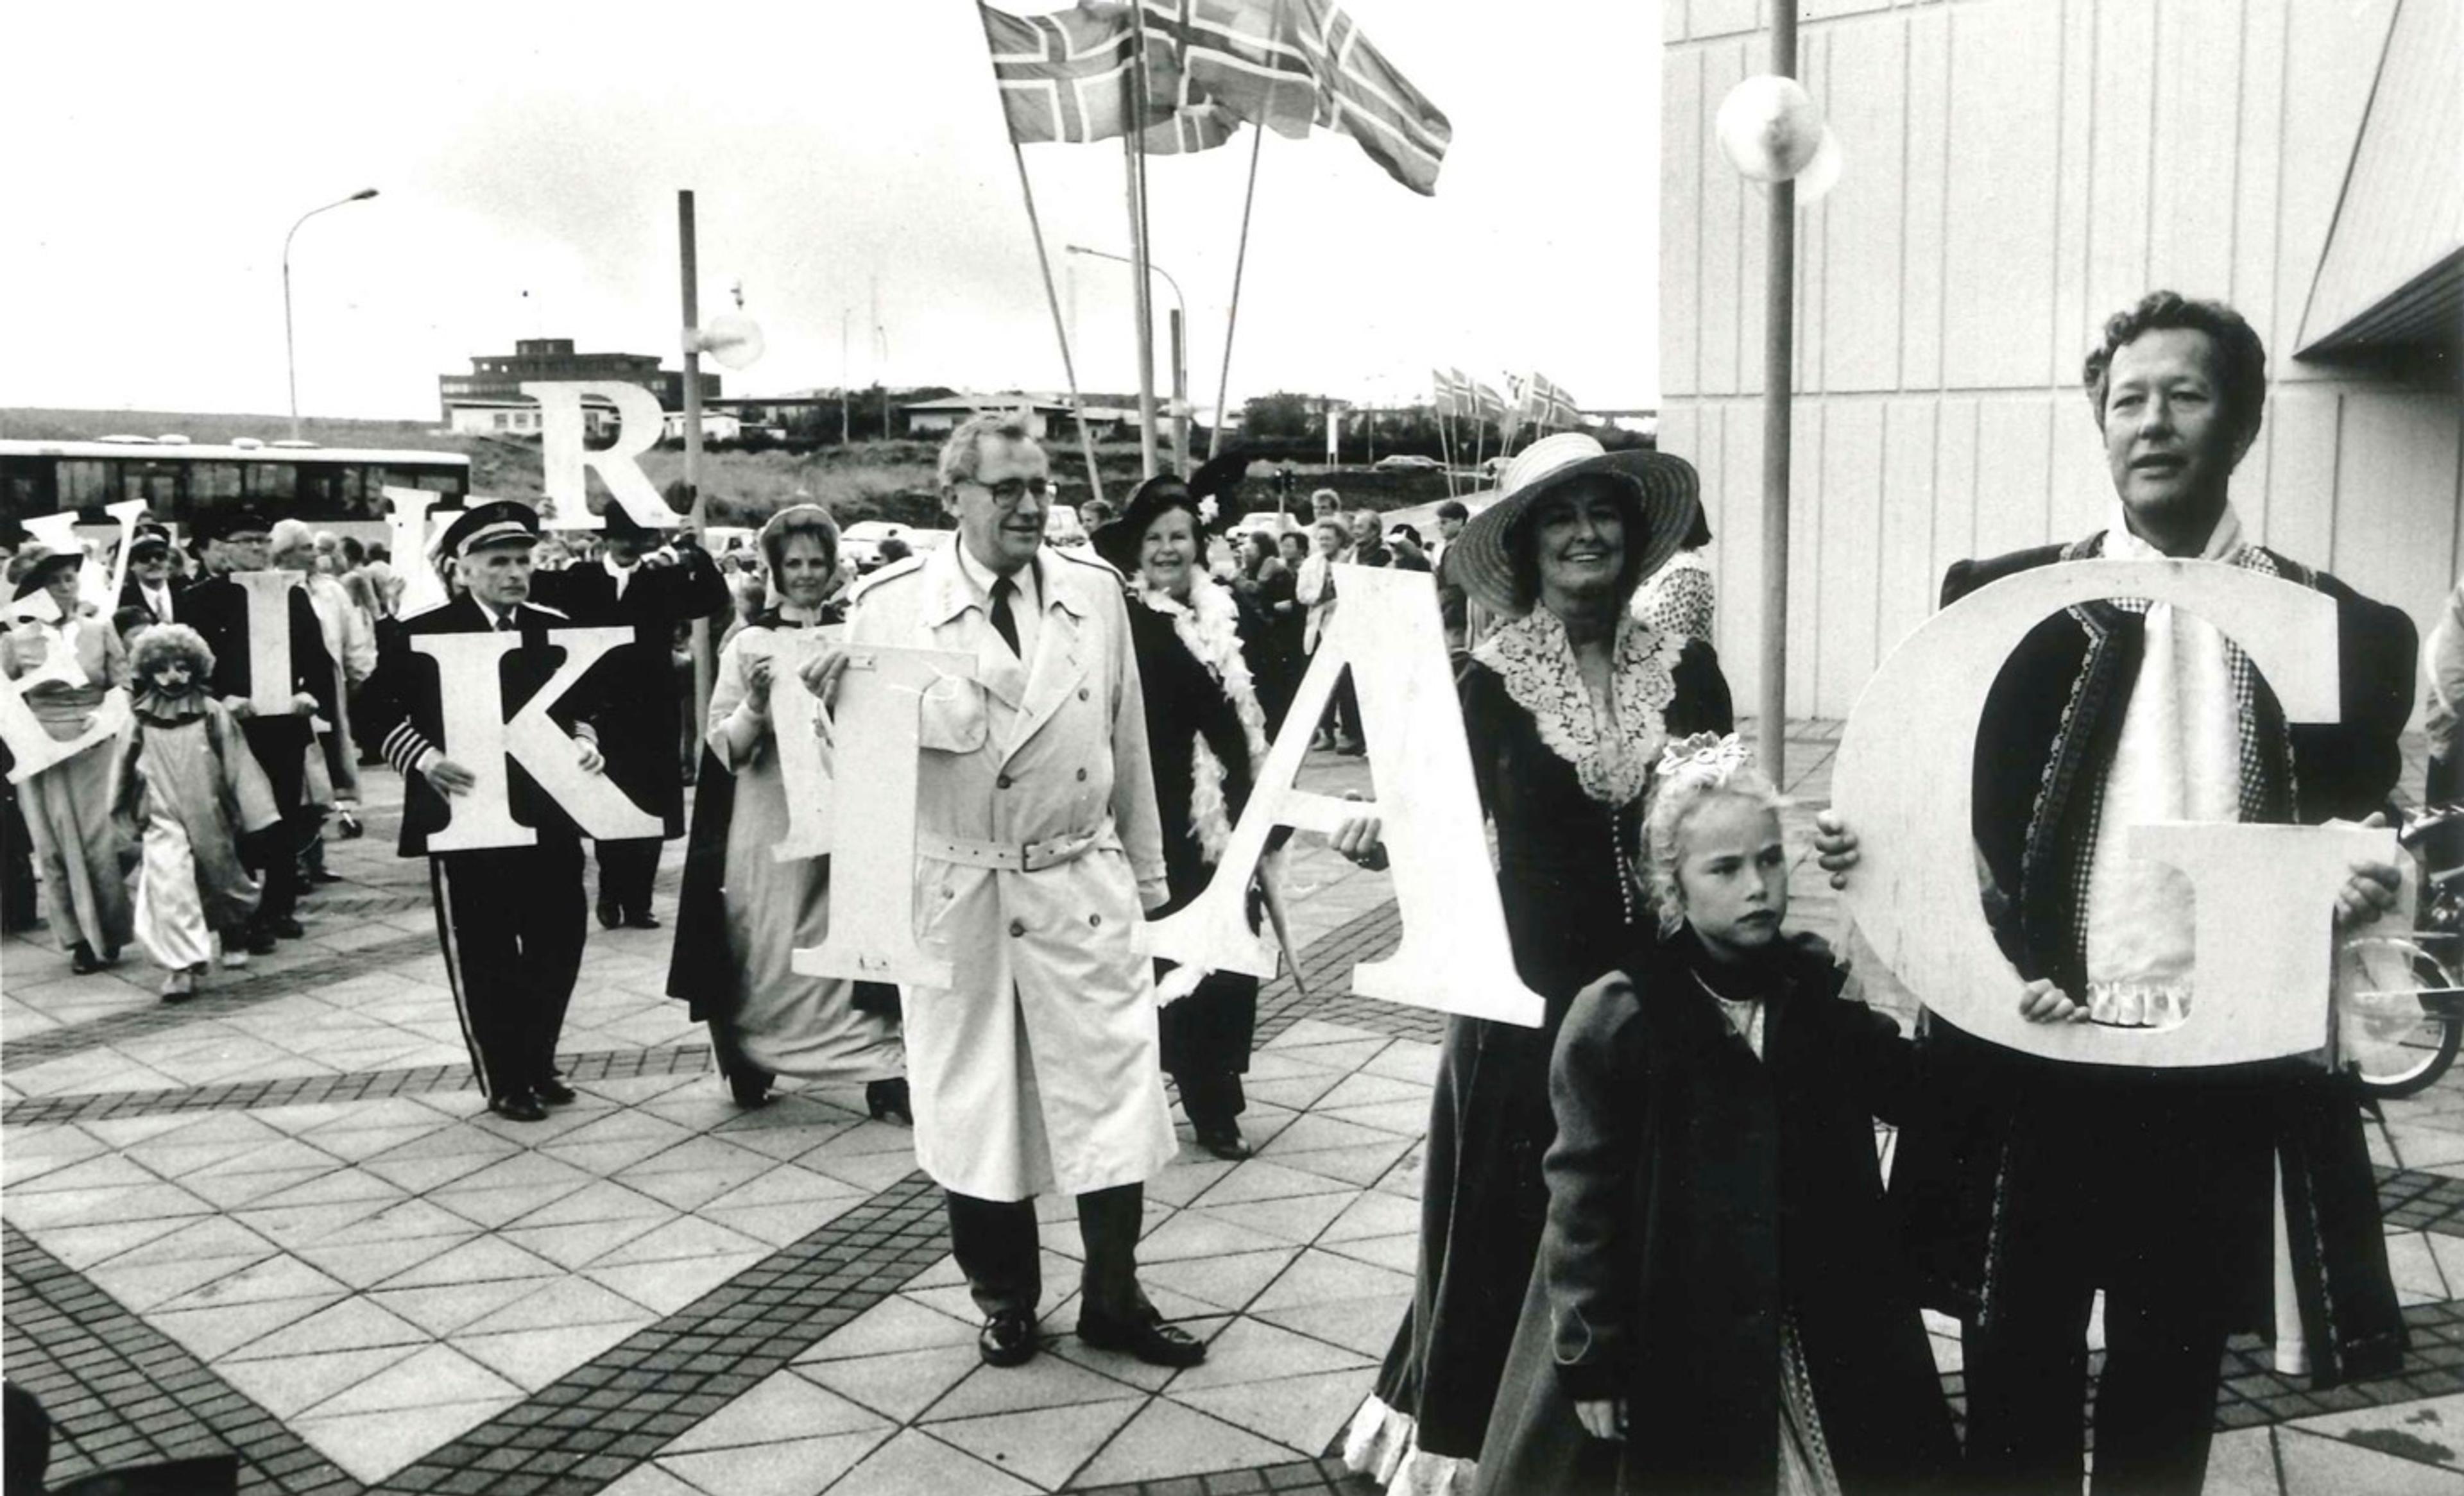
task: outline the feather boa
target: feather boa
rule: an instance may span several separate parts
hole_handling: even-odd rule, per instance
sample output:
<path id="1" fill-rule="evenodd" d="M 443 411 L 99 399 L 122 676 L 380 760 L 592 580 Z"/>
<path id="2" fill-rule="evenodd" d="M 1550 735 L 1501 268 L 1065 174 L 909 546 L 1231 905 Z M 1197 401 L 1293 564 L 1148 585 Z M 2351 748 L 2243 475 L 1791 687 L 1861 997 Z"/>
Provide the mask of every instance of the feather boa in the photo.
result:
<path id="1" fill-rule="evenodd" d="M 1240 646 L 1238 605 L 1230 591 L 1201 575 L 1193 579 L 1191 597 L 1186 605 L 1161 590 L 1142 589 L 1140 600 L 1155 611 L 1172 619 L 1177 636 L 1218 680 L 1242 724 L 1253 769 L 1266 752 L 1264 715 L 1256 696 L 1252 675 Z M 1229 842 L 1231 828 L 1224 788 L 1226 769 L 1200 735 L 1196 741 L 1193 763 L 1192 825 L 1209 865 L 1219 862 Z"/>

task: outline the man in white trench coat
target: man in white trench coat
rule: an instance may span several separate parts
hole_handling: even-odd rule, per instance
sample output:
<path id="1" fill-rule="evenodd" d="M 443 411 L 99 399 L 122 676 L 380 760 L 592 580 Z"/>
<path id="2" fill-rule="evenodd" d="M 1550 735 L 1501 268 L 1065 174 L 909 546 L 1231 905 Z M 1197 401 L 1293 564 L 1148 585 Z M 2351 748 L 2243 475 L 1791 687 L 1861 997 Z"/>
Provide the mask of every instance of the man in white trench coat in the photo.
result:
<path id="1" fill-rule="evenodd" d="M 982 415 L 960 426 L 939 454 L 939 488 L 958 529 L 953 544 L 885 569 L 857 595 L 847 643 L 927 648 L 974 655 L 979 680 L 926 698 L 918 791 L 915 907 L 919 935 L 951 953 L 957 983 L 951 990 L 907 989 L 903 1008 L 919 1165 L 945 1188 L 955 1254 L 986 1318 L 979 1348 L 986 1363 L 1010 1367 L 1032 1357 L 1041 1282 L 1034 1195 L 1056 1188 L 1076 1196 L 1085 1253 L 1079 1337 L 1158 1365 L 1190 1366 L 1204 1359 L 1204 1343 L 1162 1322 L 1135 1281 L 1144 1182 L 1177 1154 L 1162 1085 L 1151 964 L 1133 944 L 1144 909 L 1165 901 L 1165 876 L 1137 671 L 1120 578 L 1102 562 L 1041 545 L 1049 501 L 1046 457 L 1016 416 Z"/>

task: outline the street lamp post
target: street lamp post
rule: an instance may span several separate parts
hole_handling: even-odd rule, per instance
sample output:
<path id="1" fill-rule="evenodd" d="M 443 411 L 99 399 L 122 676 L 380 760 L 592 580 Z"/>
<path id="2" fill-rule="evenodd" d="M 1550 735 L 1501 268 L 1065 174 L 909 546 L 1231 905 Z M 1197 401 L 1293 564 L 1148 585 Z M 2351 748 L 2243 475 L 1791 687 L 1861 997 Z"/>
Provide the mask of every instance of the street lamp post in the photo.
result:
<path id="1" fill-rule="evenodd" d="M 301 225 L 317 214 L 356 202 L 372 199 L 379 195 L 377 188 L 369 187 L 304 213 L 292 225 L 284 242 L 281 264 L 285 324 L 286 361 L 289 390 L 290 437 L 298 441 L 301 432 L 297 393 L 296 362 L 289 258 L 292 242 Z"/>
<path id="2" fill-rule="evenodd" d="M 1186 326 L 1185 297 L 1175 277 L 1161 266 L 1149 261 L 1147 268 L 1166 280 L 1175 293 L 1177 321 L 1175 331 L 1173 383 L 1176 418 L 1176 458 L 1184 476 L 1189 469 L 1188 425 L 1190 414 L 1187 395 L 1185 350 L 1180 330 Z M 1066 245 L 1067 253 L 1101 258 L 1135 266 L 1132 257 L 1081 245 Z"/>

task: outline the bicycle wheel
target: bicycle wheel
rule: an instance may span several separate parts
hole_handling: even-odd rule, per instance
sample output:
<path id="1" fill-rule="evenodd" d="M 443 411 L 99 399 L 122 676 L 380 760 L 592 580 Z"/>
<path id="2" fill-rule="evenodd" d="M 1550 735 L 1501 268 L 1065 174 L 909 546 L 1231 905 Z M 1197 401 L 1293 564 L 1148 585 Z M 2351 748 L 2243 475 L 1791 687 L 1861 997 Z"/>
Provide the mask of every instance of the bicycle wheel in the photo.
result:
<path id="1" fill-rule="evenodd" d="M 2337 1019 L 2339 1045 L 2345 1063 L 2356 1069 L 2365 1087 L 2381 1097 L 2398 1098 L 2414 1094 L 2436 1082 L 2453 1064 L 2464 1043 L 2464 1023 L 2429 1011 L 2422 1001 L 2425 992 L 2453 992 L 2458 984 L 2440 959 L 2409 937 L 2367 936 L 2347 942 L 2337 954 Z"/>

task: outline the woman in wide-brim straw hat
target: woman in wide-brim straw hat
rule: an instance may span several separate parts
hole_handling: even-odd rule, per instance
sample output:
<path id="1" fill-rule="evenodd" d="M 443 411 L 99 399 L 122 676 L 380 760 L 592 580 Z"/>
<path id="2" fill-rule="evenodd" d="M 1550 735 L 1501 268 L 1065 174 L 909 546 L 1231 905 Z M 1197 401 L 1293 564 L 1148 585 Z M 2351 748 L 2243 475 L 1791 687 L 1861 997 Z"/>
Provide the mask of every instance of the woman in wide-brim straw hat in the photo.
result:
<path id="1" fill-rule="evenodd" d="M 115 758 L 99 743 L 31 777 L 16 790 L 37 869 L 46 920 L 79 976 L 110 964 L 134 935 L 132 902 L 119 862 L 124 841 L 112 817 Z M 123 646 L 107 620 L 87 615 L 78 599 L 82 552 L 28 544 L 9 564 L 12 615 L 0 637 L 0 673 L 20 684 L 27 706 L 52 738 L 66 742 L 86 733 L 111 692 L 125 689 L 130 676 Z"/>
<path id="2" fill-rule="evenodd" d="M 1460 681 L 1463 715 L 1477 785 L 1496 832 L 1501 898 L 1520 977 L 1547 1004 L 1541 1028 L 1455 1017 L 1447 1024 L 1427 1137 L 1415 1296 L 1371 1398 L 1353 1420 L 1346 1460 L 1399 1491 L 1469 1489 L 1466 1463 L 1478 1459 L 1539 1243 L 1548 1198 L 1540 1164 L 1555 1131 L 1546 1088 L 1557 1026 L 1580 987 L 1611 969 L 1656 927 L 1635 875 L 1641 813 L 1660 754 L 1671 737 L 1732 728 L 1730 694 L 1708 643 L 1657 634 L 1627 610 L 1636 587 L 1681 546 L 1699 513 L 1696 473 L 1682 458 L 1650 451 L 1610 452 L 1582 432 L 1545 437 L 1513 459 L 1500 478 L 1503 498 L 1469 523 L 1446 555 L 1449 577 L 1507 621 L 1475 649 Z M 1375 822 L 1356 822 L 1336 839 L 1339 848 L 1375 860 Z"/>

